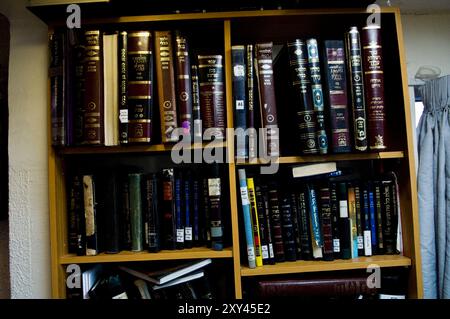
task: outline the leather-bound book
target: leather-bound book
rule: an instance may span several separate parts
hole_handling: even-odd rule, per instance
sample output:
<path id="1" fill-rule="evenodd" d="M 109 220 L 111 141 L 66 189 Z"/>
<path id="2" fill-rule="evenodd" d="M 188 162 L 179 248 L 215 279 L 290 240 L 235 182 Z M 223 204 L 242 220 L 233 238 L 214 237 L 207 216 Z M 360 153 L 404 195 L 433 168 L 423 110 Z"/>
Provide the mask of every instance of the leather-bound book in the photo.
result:
<path id="1" fill-rule="evenodd" d="M 183 134 L 193 138 L 193 113 L 192 94 L 191 71 L 191 66 L 189 50 L 189 42 L 187 36 L 177 29 L 174 33 L 175 40 L 174 44 L 175 52 L 175 69 L 176 87 L 179 127 L 183 128 Z"/>
<path id="2" fill-rule="evenodd" d="M 94 179 L 92 175 L 84 175 L 82 181 L 83 179 L 83 192 L 84 204 L 85 226 L 85 239 L 86 241 L 85 254 L 89 256 L 98 254 L 99 250 L 98 244 L 96 208 L 95 191 Z"/>
<path id="3" fill-rule="evenodd" d="M 265 154 L 270 157 L 275 157 L 279 156 L 279 132 L 277 114 L 273 70 L 273 45 L 272 41 L 267 43 L 260 43 L 255 45 L 255 55 L 256 63 L 255 67 L 257 80 L 258 82 L 261 119 L 261 125 L 266 131 L 263 137 L 265 142 Z"/>
<path id="4" fill-rule="evenodd" d="M 119 32 L 118 43 L 118 55 L 119 61 L 118 80 L 119 86 L 118 90 L 119 98 L 119 140 L 121 144 L 128 144 L 128 45 L 127 43 L 128 35 L 126 31 Z"/>
<path id="5" fill-rule="evenodd" d="M 145 224 L 145 239 L 148 251 L 151 252 L 158 252 L 160 249 L 160 226 L 159 205 L 158 197 L 159 193 L 158 184 L 158 179 L 156 174 L 147 174 L 144 176 L 143 187 L 143 209 Z"/>
<path id="6" fill-rule="evenodd" d="M 332 221 L 330 201 L 330 188 L 324 187 L 319 190 L 320 212 L 320 218 L 323 237 L 323 260 L 330 261 L 334 260 L 333 241 L 332 225 Z"/>
<path id="7" fill-rule="evenodd" d="M 66 104 L 64 100 L 64 83 L 65 85 L 64 76 L 65 75 L 64 68 L 64 54 L 65 40 L 64 33 L 60 32 L 56 32 L 50 35 L 49 43 L 50 49 L 50 64 L 49 71 L 51 90 L 51 122 L 52 146 L 64 146 L 66 143 L 65 110 Z"/>
<path id="8" fill-rule="evenodd" d="M 172 134 L 177 126 L 177 121 L 178 121 L 176 100 L 175 85 L 174 69 L 173 54 L 172 35 L 171 31 L 155 31 L 155 50 L 156 72 L 159 104 L 162 143 L 177 142 L 179 137 Z"/>
<path id="9" fill-rule="evenodd" d="M 299 205 L 299 214 L 300 230 L 301 238 L 300 236 L 301 241 L 302 249 L 301 247 L 302 255 L 302 260 L 311 260 L 312 258 L 311 230 L 310 224 L 308 201 L 308 193 L 306 187 L 301 186 L 298 193 Z"/>
<path id="10" fill-rule="evenodd" d="M 269 202 L 270 216 L 270 220 L 272 228 L 273 236 L 274 247 L 275 261 L 280 262 L 285 261 L 284 245 L 283 238 L 282 226 L 280 206 L 279 200 L 278 189 L 276 184 L 270 184 L 268 193 Z"/>
<path id="11" fill-rule="evenodd" d="M 306 43 L 302 40 L 297 39 L 297 40 L 287 43 L 289 58 L 289 63 L 291 78 L 291 83 L 293 90 L 292 95 L 294 100 L 297 116 L 297 120 L 300 149 L 303 154 L 318 154 L 319 152 L 318 144 L 316 135 L 317 133 L 317 127 L 316 114 L 314 109 L 311 86 L 310 76 L 308 70 L 308 55 Z"/>
<path id="12" fill-rule="evenodd" d="M 84 32 L 84 46 L 85 50 L 84 57 L 84 95 L 83 99 L 84 119 L 84 144 L 99 145 L 104 144 L 104 104 L 103 95 L 104 91 L 103 84 L 103 64 L 102 41 L 102 36 L 100 30 L 90 30 Z"/>
<path id="13" fill-rule="evenodd" d="M 361 39 L 363 50 L 363 62 L 364 72 L 365 92 L 368 116 L 368 132 L 369 146 L 370 150 L 387 150 L 386 124 L 385 97 L 384 92 L 384 72 L 382 46 L 381 33 L 381 27 L 376 25 L 363 27 Z"/>
<path id="14" fill-rule="evenodd" d="M 142 174 L 138 173 L 128 174 L 129 188 L 130 211 L 131 233 L 131 237 L 132 241 L 131 250 L 134 251 L 142 251 L 143 249 L 144 238 L 143 237 L 143 224 L 141 187 L 142 179 Z"/>
<path id="15" fill-rule="evenodd" d="M 82 43 L 78 42 L 73 48 L 74 52 L 74 62 L 75 66 L 74 77 L 74 99 L 73 104 L 74 108 L 73 113 L 73 134 L 74 144 L 77 145 L 83 144 L 84 140 L 84 94 L 85 90 L 84 59 L 84 53 L 85 49 Z"/>
<path id="16" fill-rule="evenodd" d="M 257 140 L 256 135 L 255 112 L 257 99 L 256 98 L 257 88 L 255 84 L 255 66 L 254 45 L 246 45 L 246 83 L 247 111 L 247 126 L 249 131 L 248 138 L 248 155 L 249 161 L 257 157 Z"/>
<path id="17" fill-rule="evenodd" d="M 200 96 L 200 92 L 198 70 L 198 64 L 192 64 L 191 67 L 192 96 L 192 100 L 193 132 L 195 141 L 202 141 L 202 120 L 201 115 Z"/>
<path id="18" fill-rule="evenodd" d="M 128 143 L 146 143 L 153 142 L 152 135 L 153 105 L 153 49 L 152 34 L 147 31 L 139 31 L 137 32 L 129 32 L 127 41 L 128 67 L 128 137 Z"/>
<path id="19" fill-rule="evenodd" d="M 347 89 L 346 68 L 344 41 L 338 40 L 328 40 L 324 42 L 324 66 L 327 82 L 327 88 L 326 92 L 329 105 L 330 128 L 331 134 L 331 146 L 334 153 L 343 153 L 351 151 L 351 146 L 348 101 Z"/>
<path id="20" fill-rule="evenodd" d="M 104 211 L 103 213 L 104 219 L 103 223 L 105 227 L 104 234 L 104 249 L 106 253 L 118 253 L 120 250 L 120 224 L 119 222 L 120 214 L 118 198 L 119 198 L 119 183 L 117 175 L 113 173 L 107 175 L 106 180 L 104 187 L 105 191 L 104 198 Z"/>
<path id="21" fill-rule="evenodd" d="M 355 150 L 360 151 L 366 151 L 368 147 L 367 134 L 367 125 L 365 100 L 362 59 L 360 36 L 357 27 L 351 27 L 350 31 L 346 33 L 346 49 L 349 78 L 349 89 L 351 93 L 351 102 L 353 117 L 353 124 L 354 146 Z"/>
<path id="22" fill-rule="evenodd" d="M 175 249 L 175 242 L 176 238 L 175 233 L 175 221 L 174 184 L 174 171 L 172 167 L 167 169 L 163 169 L 162 176 L 162 184 L 161 209 L 162 213 L 161 226 L 161 237 L 162 247 L 165 249 Z"/>
<path id="23" fill-rule="evenodd" d="M 199 80 L 200 90 L 200 98 L 201 112 L 203 128 L 203 133 L 207 130 L 207 134 L 204 134 L 203 139 L 209 140 L 213 138 L 220 140 L 225 139 L 225 109 L 224 105 L 225 101 L 224 92 L 224 76 L 223 55 L 198 55 Z"/>

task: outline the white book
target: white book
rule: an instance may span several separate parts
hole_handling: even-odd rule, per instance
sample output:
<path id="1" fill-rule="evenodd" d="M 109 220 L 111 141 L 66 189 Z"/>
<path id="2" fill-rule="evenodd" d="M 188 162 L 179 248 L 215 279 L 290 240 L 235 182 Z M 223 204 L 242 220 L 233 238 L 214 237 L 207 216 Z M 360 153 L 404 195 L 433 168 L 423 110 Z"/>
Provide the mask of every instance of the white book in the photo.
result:
<path id="1" fill-rule="evenodd" d="M 297 166 L 292 168 L 293 177 L 296 178 L 318 175 L 331 173 L 337 171 L 337 167 L 336 162 L 328 162 L 324 163 L 320 163 L 312 164 Z"/>
<path id="2" fill-rule="evenodd" d="M 198 272 L 196 272 L 186 276 L 175 279 L 165 284 L 161 285 L 156 285 L 152 287 L 153 290 L 157 290 L 165 288 L 179 284 L 190 281 L 200 278 L 204 276 L 204 272 L 202 271 Z"/>
<path id="3" fill-rule="evenodd" d="M 119 113 L 118 88 L 118 34 L 103 34 L 103 57 L 104 89 L 104 134 L 105 146 L 113 146 L 119 144 L 119 129 L 118 125 Z"/>

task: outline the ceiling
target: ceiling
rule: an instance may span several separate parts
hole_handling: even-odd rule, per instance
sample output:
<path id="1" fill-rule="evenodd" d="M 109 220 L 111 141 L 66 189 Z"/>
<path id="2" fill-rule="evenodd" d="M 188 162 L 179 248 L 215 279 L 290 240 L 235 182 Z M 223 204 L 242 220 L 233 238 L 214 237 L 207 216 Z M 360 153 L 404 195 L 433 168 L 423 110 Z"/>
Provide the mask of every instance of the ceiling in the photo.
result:
<path id="1" fill-rule="evenodd" d="M 444 13 L 450 13 L 450 0 L 377 0 L 376 2 L 382 6 L 386 6 L 389 1 L 392 6 L 399 7 L 403 13 L 415 14 Z"/>

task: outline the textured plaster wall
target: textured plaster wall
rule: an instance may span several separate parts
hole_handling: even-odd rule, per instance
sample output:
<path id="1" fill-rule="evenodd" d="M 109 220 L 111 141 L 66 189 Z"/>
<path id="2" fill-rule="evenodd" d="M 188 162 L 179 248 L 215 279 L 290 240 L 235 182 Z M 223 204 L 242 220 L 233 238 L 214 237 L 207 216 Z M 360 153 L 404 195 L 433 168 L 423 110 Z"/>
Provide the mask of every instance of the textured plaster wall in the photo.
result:
<path id="1" fill-rule="evenodd" d="M 11 30 L 11 41 L 9 83 L 9 188 L 10 196 L 9 213 L 11 298 L 50 298 L 50 254 L 48 210 L 47 155 L 47 74 L 48 58 L 46 26 L 25 8 L 27 0 L 0 0 L 0 11 L 10 20 Z"/>

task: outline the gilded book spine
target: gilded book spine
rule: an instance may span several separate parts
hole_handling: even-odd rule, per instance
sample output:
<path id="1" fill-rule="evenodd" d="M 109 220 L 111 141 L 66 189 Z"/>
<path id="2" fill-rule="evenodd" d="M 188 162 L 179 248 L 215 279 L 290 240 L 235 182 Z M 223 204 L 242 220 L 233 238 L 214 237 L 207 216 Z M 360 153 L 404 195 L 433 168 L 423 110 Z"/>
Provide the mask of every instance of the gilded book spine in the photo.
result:
<path id="1" fill-rule="evenodd" d="M 200 100 L 201 110 L 203 129 L 207 131 L 203 138 L 209 140 L 214 136 L 215 139 L 225 139 L 225 120 L 224 97 L 224 82 L 223 59 L 223 55 L 198 55 L 198 59 L 200 94 Z"/>
<path id="2" fill-rule="evenodd" d="M 84 115 L 84 142 L 87 144 L 100 145 L 104 143 L 104 115 L 103 92 L 103 68 L 102 37 L 99 30 L 93 30 L 84 32 L 85 47 L 84 62 L 84 73 L 85 79 L 84 84 L 84 88 L 83 108 L 85 112 Z"/>
<path id="3" fill-rule="evenodd" d="M 122 145 L 128 143 L 128 86 L 128 55 L 127 40 L 128 36 L 126 31 L 122 31 L 124 32 L 120 32 L 118 45 L 119 53 L 118 51 L 119 61 L 119 77 L 118 81 L 119 85 L 119 140 Z"/>
<path id="4" fill-rule="evenodd" d="M 384 73 L 382 49 L 381 36 L 381 27 L 374 25 L 362 28 L 362 41 L 364 61 L 364 73 L 366 100 L 368 110 L 369 146 L 370 150 L 383 150 L 387 149 L 386 128 L 385 100 L 384 91 Z"/>
<path id="5" fill-rule="evenodd" d="M 362 70 L 361 48 L 360 37 L 357 27 L 352 27 L 346 35 L 346 42 L 347 58 L 349 77 L 351 95 L 351 99 L 353 115 L 353 125 L 355 149 L 358 151 L 366 151 L 368 143 L 367 141 L 366 120 L 365 98 L 364 93 L 364 84 Z"/>
<path id="6" fill-rule="evenodd" d="M 191 67 L 192 89 L 192 101 L 193 121 L 193 125 L 194 125 L 193 129 L 194 139 L 201 141 L 202 137 L 202 120 L 201 116 L 200 97 L 199 86 L 198 67 L 195 63 Z"/>
<path id="7" fill-rule="evenodd" d="M 306 42 L 298 39 L 293 42 L 289 42 L 287 45 L 288 49 L 291 78 L 291 82 L 293 89 L 293 95 L 296 105 L 297 121 L 300 145 L 301 150 L 303 154 L 317 154 L 319 151 L 316 134 L 317 134 L 316 121 L 315 113 L 311 91 L 311 84 L 310 77 L 308 73 L 307 50 Z"/>
<path id="8" fill-rule="evenodd" d="M 163 143 L 174 142 L 178 141 L 178 137 L 171 133 L 177 128 L 177 113 L 175 89 L 174 68 L 173 60 L 172 56 L 173 52 L 172 47 L 172 39 L 170 31 L 157 31 L 155 34 L 155 47 L 156 69 L 159 104 L 161 123 L 161 134 Z"/>
<path id="9" fill-rule="evenodd" d="M 179 110 L 179 127 L 183 129 L 183 134 L 192 137 L 193 131 L 193 114 L 192 95 L 191 72 L 191 66 L 190 61 L 188 40 L 186 36 L 179 31 L 175 31 L 175 59 L 176 61 L 175 66 L 177 97 L 177 102 Z"/>
<path id="10" fill-rule="evenodd" d="M 150 32 L 144 31 L 139 32 L 130 32 L 128 35 L 127 45 L 128 51 L 128 143 L 148 143 L 152 141 L 152 120 L 153 90 L 152 75 L 153 71 L 152 46 L 152 37 Z"/>

